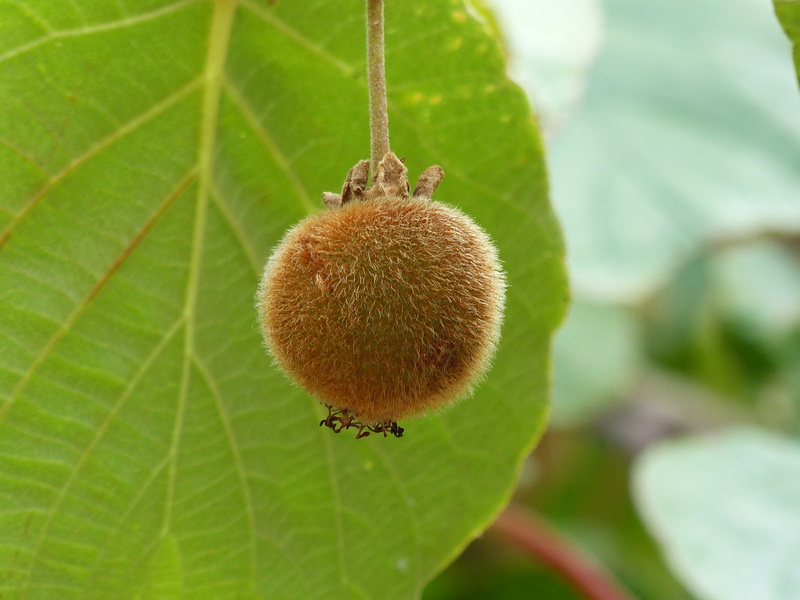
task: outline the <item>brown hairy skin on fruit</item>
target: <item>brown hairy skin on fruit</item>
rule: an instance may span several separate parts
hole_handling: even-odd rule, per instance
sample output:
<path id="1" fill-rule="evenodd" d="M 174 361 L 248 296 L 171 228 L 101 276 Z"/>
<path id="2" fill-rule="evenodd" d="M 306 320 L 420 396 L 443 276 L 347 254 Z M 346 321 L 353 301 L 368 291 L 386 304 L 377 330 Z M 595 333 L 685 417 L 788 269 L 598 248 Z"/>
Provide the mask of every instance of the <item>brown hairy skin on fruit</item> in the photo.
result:
<path id="1" fill-rule="evenodd" d="M 499 339 L 504 301 L 505 282 L 494 247 L 485 232 L 462 212 L 429 199 L 432 189 L 421 196 L 364 196 L 342 204 L 340 196 L 331 194 L 330 209 L 310 217 L 289 230 L 268 261 L 260 286 L 257 301 L 262 330 L 269 350 L 289 377 L 324 403 L 348 411 L 366 423 L 389 422 L 441 408 L 468 394 L 486 371 Z"/>

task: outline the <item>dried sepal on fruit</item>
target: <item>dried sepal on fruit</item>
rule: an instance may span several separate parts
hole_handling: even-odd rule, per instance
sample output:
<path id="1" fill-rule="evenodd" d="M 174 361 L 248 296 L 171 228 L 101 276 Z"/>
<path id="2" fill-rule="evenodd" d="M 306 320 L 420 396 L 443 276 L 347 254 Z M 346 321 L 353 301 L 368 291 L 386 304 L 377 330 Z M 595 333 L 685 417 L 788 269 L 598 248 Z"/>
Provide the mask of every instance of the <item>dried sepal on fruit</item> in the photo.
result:
<path id="1" fill-rule="evenodd" d="M 357 427 L 357 438 L 375 433 L 403 435 L 397 420 L 443 407 L 468 394 L 487 369 L 499 339 L 504 300 L 504 278 L 495 249 L 486 233 L 461 211 L 432 200 L 432 195 L 444 175 L 437 165 L 426 170 L 410 195 L 406 167 L 390 152 L 380 164 L 371 187 L 367 187 L 369 164 L 362 160 L 348 174 L 341 194 L 324 193 L 325 210 L 304 220 L 287 232 L 267 263 L 258 292 L 260 322 L 266 344 L 278 364 L 289 377 L 329 407 L 329 415 L 319 423 L 337 431 Z"/>

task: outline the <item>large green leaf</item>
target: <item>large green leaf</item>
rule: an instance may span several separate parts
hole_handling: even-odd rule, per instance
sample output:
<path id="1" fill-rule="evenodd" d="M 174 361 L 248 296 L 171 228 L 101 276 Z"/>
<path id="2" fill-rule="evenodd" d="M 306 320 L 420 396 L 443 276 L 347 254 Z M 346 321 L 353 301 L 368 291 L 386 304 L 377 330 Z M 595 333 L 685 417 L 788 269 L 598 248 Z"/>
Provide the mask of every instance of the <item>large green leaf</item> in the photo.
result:
<path id="1" fill-rule="evenodd" d="M 410 598 L 494 517 L 510 493 L 522 459 L 541 430 L 547 405 L 549 339 L 564 310 L 566 295 L 560 234 L 548 204 L 541 147 L 523 94 L 505 78 L 501 50 L 460 1 L 387 2 L 387 55 L 393 147 L 414 175 L 436 161 L 448 174 L 437 196 L 474 216 L 497 241 L 510 284 L 504 337 L 494 368 L 475 396 L 444 414 L 408 421 L 404 439 L 356 439 L 317 427 L 324 410 L 275 370 L 262 348 L 252 304 L 261 266 L 285 228 L 321 206 L 320 193 L 339 188 L 347 171 L 368 149 L 362 0 L 274 1 L 255 0 L 120 0 L 116 2 L 31 0 L 0 3 L 0 553 L 0 595 L 5 600 L 37 598 Z"/>
<path id="2" fill-rule="evenodd" d="M 798 541 L 800 537 L 800 446 L 795 442 L 755 429 L 738 429 L 704 438 L 665 443 L 649 449 L 636 465 L 634 491 L 638 507 L 648 526 L 661 544 L 674 571 L 701 600 L 795 600 L 800 597 L 800 562 L 798 558 Z"/>

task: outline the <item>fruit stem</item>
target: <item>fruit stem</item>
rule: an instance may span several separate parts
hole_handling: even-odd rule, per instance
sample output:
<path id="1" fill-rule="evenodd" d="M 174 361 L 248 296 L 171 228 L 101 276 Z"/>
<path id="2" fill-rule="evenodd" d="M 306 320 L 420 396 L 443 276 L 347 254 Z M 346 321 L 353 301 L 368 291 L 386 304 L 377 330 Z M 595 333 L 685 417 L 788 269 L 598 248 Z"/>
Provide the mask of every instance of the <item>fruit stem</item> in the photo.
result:
<path id="1" fill-rule="evenodd" d="M 367 67 L 370 115 L 371 151 L 370 170 L 373 177 L 377 171 L 377 167 L 385 154 L 389 152 L 388 106 L 386 88 L 384 49 L 384 0 L 367 0 Z"/>

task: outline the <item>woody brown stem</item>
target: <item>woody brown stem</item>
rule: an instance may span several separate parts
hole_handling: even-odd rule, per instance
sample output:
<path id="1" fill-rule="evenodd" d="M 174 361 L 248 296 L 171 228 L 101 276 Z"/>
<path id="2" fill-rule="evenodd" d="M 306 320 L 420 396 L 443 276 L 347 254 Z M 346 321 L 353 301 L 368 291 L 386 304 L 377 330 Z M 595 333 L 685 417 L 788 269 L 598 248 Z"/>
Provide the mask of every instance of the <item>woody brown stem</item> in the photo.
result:
<path id="1" fill-rule="evenodd" d="M 366 0 L 367 4 L 367 67 L 370 113 L 371 151 L 370 170 L 374 179 L 379 164 L 385 154 L 389 152 L 388 106 L 386 88 L 384 49 L 384 0 Z"/>

